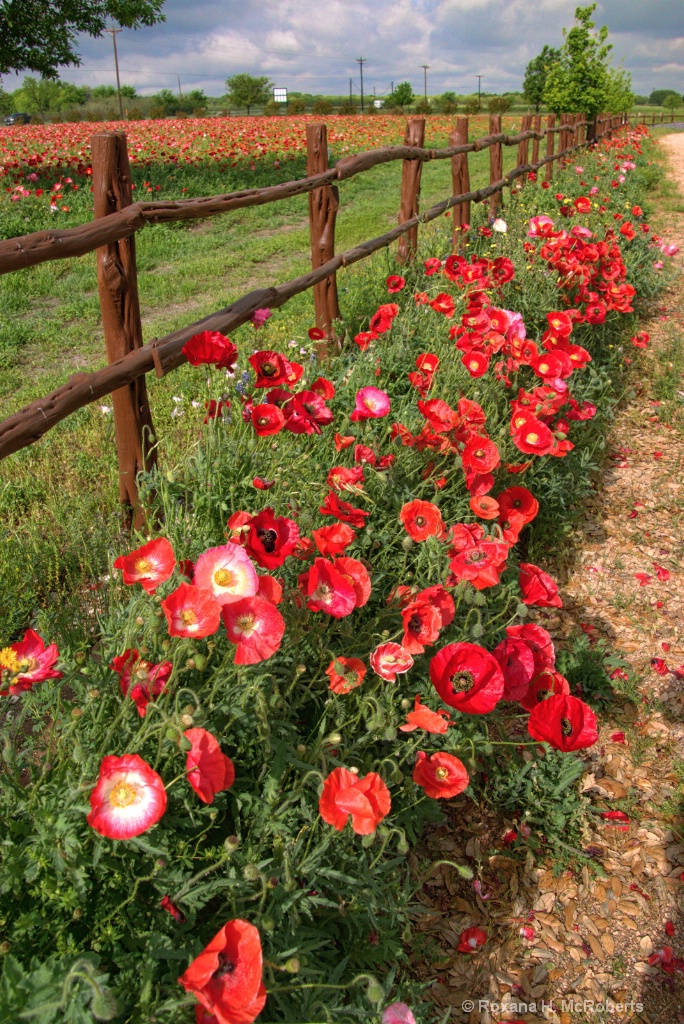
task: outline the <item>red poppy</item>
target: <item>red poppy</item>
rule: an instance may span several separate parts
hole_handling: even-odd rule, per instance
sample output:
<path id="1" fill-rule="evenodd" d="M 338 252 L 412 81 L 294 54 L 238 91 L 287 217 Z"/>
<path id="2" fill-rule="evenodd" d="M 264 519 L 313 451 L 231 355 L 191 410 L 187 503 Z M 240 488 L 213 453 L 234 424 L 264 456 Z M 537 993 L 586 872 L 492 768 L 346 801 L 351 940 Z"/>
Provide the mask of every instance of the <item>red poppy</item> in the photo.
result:
<path id="1" fill-rule="evenodd" d="M 343 830 L 350 815 L 353 831 L 358 835 L 369 835 L 376 831 L 377 826 L 390 811 L 391 801 L 388 788 L 378 774 L 373 772 L 361 777 L 339 766 L 333 770 L 324 781 L 319 803 L 319 811 L 323 820 L 339 831 Z"/>
<path id="2" fill-rule="evenodd" d="M 216 600 L 211 592 L 187 583 L 182 583 L 160 604 L 167 620 L 169 635 L 196 639 L 214 634 L 218 628 L 220 620 L 221 606 Z"/>
<path id="3" fill-rule="evenodd" d="M 504 690 L 502 700 L 517 701 L 524 697 L 535 672 L 535 660 L 533 651 L 524 640 L 507 637 L 491 652 L 500 665 L 504 678 Z"/>
<path id="4" fill-rule="evenodd" d="M 476 952 L 487 942 L 487 931 L 478 927 L 472 927 L 464 930 L 460 933 L 459 939 L 459 943 L 457 947 L 458 952 L 471 954 Z"/>
<path id="5" fill-rule="evenodd" d="M 435 505 L 427 501 L 416 499 L 403 505 L 400 514 L 400 519 L 411 539 L 416 542 L 422 542 L 432 535 L 441 539 L 445 537 L 445 525 L 442 518 L 440 509 Z"/>
<path id="6" fill-rule="evenodd" d="M 223 606 L 223 617 L 228 639 L 237 645 L 234 660 L 235 665 L 255 664 L 268 659 L 279 649 L 285 630 L 285 623 L 280 611 L 269 601 L 254 595 Z"/>
<path id="7" fill-rule="evenodd" d="M 299 391 L 283 405 L 283 411 L 286 417 L 284 428 L 295 434 L 321 434 L 321 426 L 327 425 L 333 421 L 333 414 L 319 393 L 309 390 Z"/>
<path id="8" fill-rule="evenodd" d="M 182 349 L 183 354 L 191 365 L 196 366 L 207 364 L 214 364 L 220 369 L 232 370 L 238 359 L 238 349 L 228 338 L 216 331 L 204 331 L 195 335 L 186 342 Z"/>
<path id="9" fill-rule="evenodd" d="M 390 294 L 396 293 L 402 290 L 405 286 L 405 278 L 398 275 L 390 275 L 386 280 L 387 287 Z"/>
<path id="10" fill-rule="evenodd" d="M 114 657 L 109 667 L 119 675 L 120 687 L 123 694 L 129 696 L 135 702 L 140 717 L 145 717 L 148 703 L 161 693 L 168 682 L 172 669 L 172 664 L 169 660 L 155 665 L 139 657 L 138 649 L 127 649 L 122 655 Z"/>
<path id="11" fill-rule="evenodd" d="M 255 353 L 249 357 L 249 361 L 257 376 L 255 383 L 255 388 L 276 387 L 293 383 L 292 379 L 296 374 L 291 363 L 283 356 L 273 351 L 263 350 Z"/>
<path id="12" fill-rule="evenodd" d="M 435 299 L 431 300 L 429 304 L 433 310 L 442 314 L 449 319 L 452 318 L 455 312 L 455 302 L 451 295 L 447 293 L 439 293 Z"/>
<path id="13" fill-rule="evenodd" d="M 231 405 L 230 401 L 220 399 L 217 401 L 212 399 L 209 401 L 205 402 L 205 409 L 207 409 L 207 414 L 204 418 L 203 422 L 206 424 L 213 420 L 217 419 L 223 415 L 223 409 L 230 409 Z M 245 406 L 243 413 L 243 418 L 245 415 L 245 410 L 249 407 Z"/>
<path id="14" fill-rule="evenodd" d="M 447 402 L 440 399 L 432 399 L 428 400 L 418 400 L 417 407 L 421 413 L 428 421 L 432 430 L 438 433 L 442 433 L 452 429 L 459 423 L 459 414 L 450 407 Z"/>
<path id="15" fill-rule="evenodd" d="M 175 556 L 170 542 L 165 538 L 155 538 L 129 554 L 117 557 L 113 564 L 113 568 L 122 570 L 124 584 L 129 585 L 139 583 L 148 594 L 152 594 L 160 584 L 170 577 L 176 564 Z"/>
<path id="16" fill-rule="evenodd" d="M 359 528 L 365 526 L 365 520 L 371 513 L 357 508 L 339 498 L 335 492 L 331 491 L 326 496 L 323 505 L 319 507 L 320 514 L 331 516 L 354 527 Z"/>
<path id="17" fill-rule="evenodd" d="M 308 330 L 308 337 L 312 340 L 323 340 L 326 336 L 324 330 L 318 327 L 313 327 Z"/>
<path id="18" fill-rule="evenodd" d="M 322 558 L 315 558 L 311 568 L 299 578 L 308 599 L 307 606 L 313 611 L 321 611 L 336 618 L 343 618 L 352 612 L 356 606 L 356 592 L 352 585 L 335 565 Z"/>
<path id="19" fill-rule="evenodd" d="M 263 575 L 258 577 L 258 587 L 256 596 L 263 599 L 274 605 L 278 604 L 282 601 L 283 589 L 281 583 L 276 579 L 269 575 Z"/>
<path id="20" fill-rule="evenodd" d="M 461 360 L 462 364 L 467 370 L 470 376 L 475 379 L 482 377 L 489 368 L 489 357 L 485 353 L 473 350 L 465 352 Z"/>
<path id="21" fill-rule="evenodd" d="M 391 328 L 394 319 L 397 315 L 399 311 L 398 305 L 394 303 L 387 303 L 379 307 L 375 314 L 371 317 L 369 325 L 370 332 L 379 335 L 384 333 Z"/>
<path id="22" fill-rule="evenodd" d="M 235 778 L 235 771 L 233 763 L 221 750 L 219 742 L 211 733 L 201 728 L 192 728 L 184 731 L 184 736 L 192 745 L 186 756 L 186 768 L 188 781 L 199 797 L 206 804 L 212 804 L 216 793 L 231 788 Z"/>
<path id="23" fill-rule="evenodd" d="M 254 477 L 252 481 L 252 485 L 257 489 L 262 490 L 270 490 L 275 484 L 275 480 L 271 481 L 268 481 L 261 477 Z"/>
<path id="24" fill-rule="evenodd" d="M 343 436 L 336 432 L 334 439 L 335 448 L 338 452 L 351 446 L 355 442 L 355 437 L 351 435 Z"/>
<path id="25" fill-rule="evenodd" d="M 325 671 L 330 681 L 329 688 L 332 692 L 339 694 L 345 694 L 361 684 L 366 674 L 366 667 L 361 659 L 350 657 L 338 656 L 332 660 Z"/>
<path id="26" fill-rule="evenodd" d="M 500 510 L 500 519 L 507 519 L 511 512 L 522 517 L 525 524 L 531 522 L 537 515 L 539 508 L 539 504 L 537 500 L 527 488 L 514 486 L 507 489 L 499 494 L 497 499 Z"/>
<path id="27" fill-rule="evenodd" d="M 339 492 L 346 490 L 361 490 L 364 480 L 364 472 L 362 467 L 358 466 L 350 468 L 342 466 L 335 466 L 329 472 L 327 478 L 327 483 L 330 488 Z"/>
<path id="28" fill-rule="evenodd" d="M 598 734 L 596 717 L 591 708 L 578 698 L 565 694 L 551 696 L 537 704 L 530 714 L 528 722 L 528 732 L 533 739 L 546 742 L 559 751 L 567 752 L 592 746 L 598 738 Z"/>
<path id="29" fill-rule="evenodd" d="M 442 616 L 439 609 L 432 602 L 418 598 L 411 602 L 402 609 L 402 617 L 404 628 L 404 633 L 401 643 L 403 649 L 411 654 L 419 654 L 424 652 L 425 646 L 431 646 L 438 638 L 443 625 Z"/>
<path id="30" fill-rule="evenodd" d="M 491 712 L 504 694 L 504 676 L 496 659 L 483 648 L 471 643 L 464 642 L 447 645 L 432 658 L 430 664 L 430 678 L 442 701 L 462 712 L 472 714 L 485 714 Z"/>
<path id="31" fill-rule="evenodd" d="M 285 517 L 275 517 L 271 507 L 267 507 L 250 520 L 245 540 L 245 550 L 262 568 L 273 569 L 282 565 L 287 557 L 292 554 L 299 539 L 299 529 L 294 521 Z"/>
<path id="32" fill-rule="evenodd" d="M 391 682 L 396 682 L 396 675 L 408 672 L 414 663 L 411 654 L 399 644 L 393 642 L 389 642 L 378 646 L 370 656 L 370 664 L 374 672 L 379 676 Z"/>
<path id="33" fill-rule="evenodd" d="M 484 540 L 475 545 L 463 550 L 452 558 L 450 562 L 451 578 L 457 582 L 465 580 L 472 583 L 477 590 L 482 590 L 498 584 L 500 580 L 500 575 L 504 570 L 509 549 L 507 544 Z"/>
<path id="34" fill-rule="evenodd" d="M 444 709 L 439 709 L 436 713 L 420 702 L 420 694 L 415 694 L 414 709 L 407 714 L 407 724 L 399 725 L 399 731 L 410 732 L 419 728 L 429 733 L 436 734 L 445 734 L 451 724 L 451 714 Z"/>
<path id="35" fill-rule="evenodd" d="M 442 266 L 442 260 L 436 257 L 431 257 L 424 261 L 425 272 L 427 276 L 431 276 L 440 270 Z"/>
<path id="36" fill-rule="evenodd" d="M 580 196 L 574 200 L 574 205 L 579 213 L 586 214 L 591 212 L 591 202 L 589 198 L 584 196 Z"/>
<path id="37" fill-rule="evenodd" d="M 498 449 L 495 443 L 488 439 L 473 435 L 467 442 L 461 456 L 464 469 L 473 471 L 478 474 L 487 474 L 500 465 L 500 458 Z"/>
<path id="38" fill-rule="evenodd" d="M 543 455 L 548 454 L 552 451 L 556 440 L 548 426 L 534 416 L 527 414 L 518 419 L 523 421 L 514 431 L 512 435 L 513 442 L 520 451 L 529 454 Z"/>
<path id="39" fill-rule="evenodd" d="M 492 520 L 498 518 L 500 512 L 498 501 L 493 498 L 485 496 L 475 497 L 470 499 L 469 505 L 472 512 L 479 517 L 485 520 Z"/>
<path id="40" fill-rule="evenodd" d="M 528 563 L 520 563 L 520 587 L 522 594 L 522 602 L 527 605 L 542 607 L 562 607 L 562 602 L 555 581 L 538 567 Z"/>
<path id="41" fill-rule="evenodd" d="M 164 784 L 160 776 L 137 754 L 126 754 L 120 757 L 112 755 L 105 757 L 101 762 L 98 780 L 90 795 L 91 810 L 87 817 L 88 824 L 99 834 L 111 839 L 123 840 L 132 838 L 145 832 L 161 819 L 166 810 L 167 800 Z"/>
<path id="42" fill-rule="evenodd" d="M 533 652 L 535 660 L 535 675 L 547 668 L 553 668 L 555 661 L 555 652 L 553 642 L 549 633 L 542 627 L 532 623 L 528 623 L 520 625 L 506 627 L 506 633 L 508 637 L 523 640 Z"/>
<path id="43" fill-rule="evenodd" d="M 321 555 L 326 556 L 333 556 L 343 554 L 347 546 L 353 542 L 357 533 L 348 525 L 344 523 L 336 523 L 312 531 L 312 537 Z"/>
<path id="44" fill-rule="evenodd" d="M 368 571 L 363 563 L 356 559 L 346 556 L 335 558 L 333 563 L 334 567 L 354 590 L 357 608 L 363 607 L 367 602 L 371 593 L 371 580 Z"/>
<path id="45" fill-rule="evenodd" d="M 361 332 L 354 336 L 354 341 L 362 351 L 366 351 L 372 341 L 377 340 L 378 335 L 372 331 L 365 332 Z"/>
<path id="46" fill-rule="evenodd" d="M 170 899 L 168 895 L 164 895 L 160 901 L 160 907 L 165 910 L 180 924 L 186 923 L 186 917 L 177 905 Z"/>
<path id="47" fill-rule="evenodd" d="M 269 436 L 277 433 L 281 431 L 285 425 L 285 417 L 281 409 L 276 404 L 259 404 L 253 407 L 251 415 L 251 420 L 256 432 L 260 436 Z"/>
<path id="48" fill-rule="evenodd" d="M 469 777 L 464 765 L 457 757 L 445 752 L 436 752 L 428 756 L 422 751 L 418 751 L 412 778 L 415 783 L 423 788 L 427 796 L 436 799 L 446 799 L 451 798 L 463 792 L 469 784 Z"/>
<path id="49" fill-rule="evenodd" d="M 315 393 L 322 397 L 325 401 L 332 399 L 336 393 L 334 385 L 326 378 L 319 376 L 310 387 L 310 391 Z"/>
<path id="50" fill-rule="evenodd" d="M 567 679 L 553 669 L 549 668 L 536 674 L 531 681 L 525 693 L 519 699 L 522 707 L 531 712 L 540 702 L 555 694 L 570 694 L 570 687 Z"/>
<path id="51" fill-rule="evenodd" d="M 22 640 L 0 650 L 0 695 L 16 695 L 31 688 L 33 684 L 51 678 L 63 678 L 63 673 L 52 668 L 59 656 L 57 645 L 52 644 L 47 647 L 41 637 L 33 629 L 27 629 Z"/>
<path id="52" fill-rule="evenodd" d="M 251 1024 L 262 1011 L 266 1001 L 266 990 L 262 980 L 262 952 L 260 936 L 256 927 L 243 919 L 234 919 L 225 924 L 206 947 L 192 962 L 177 981 L 189 992 L 213 1015 L 219 1024 Z"/>

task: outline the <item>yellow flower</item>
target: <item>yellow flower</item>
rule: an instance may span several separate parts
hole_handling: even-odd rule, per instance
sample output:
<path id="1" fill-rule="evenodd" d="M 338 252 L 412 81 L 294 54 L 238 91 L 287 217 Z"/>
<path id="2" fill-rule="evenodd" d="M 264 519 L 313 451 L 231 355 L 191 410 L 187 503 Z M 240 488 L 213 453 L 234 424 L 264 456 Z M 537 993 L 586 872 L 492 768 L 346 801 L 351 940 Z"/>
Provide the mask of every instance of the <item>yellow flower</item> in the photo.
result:
<path id="1" fill-rule="evenodd" d="M 10 647 L 8 647 L 0 650 L 0 672 L 7 669 L 10 673 L 14 674 L 18 673 L 20 666 L 20 662 L 16 652 Z"/>

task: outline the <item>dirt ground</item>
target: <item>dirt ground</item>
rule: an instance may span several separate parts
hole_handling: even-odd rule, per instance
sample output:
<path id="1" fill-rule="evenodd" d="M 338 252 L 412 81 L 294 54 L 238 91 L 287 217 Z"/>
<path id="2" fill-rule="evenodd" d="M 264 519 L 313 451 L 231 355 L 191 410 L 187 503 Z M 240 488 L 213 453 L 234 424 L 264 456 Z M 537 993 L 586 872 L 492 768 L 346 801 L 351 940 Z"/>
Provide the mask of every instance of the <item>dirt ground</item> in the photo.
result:
<path id="1" fill-rule="evenodd" d="M 482 1024 L 504 1021 L 602 1022 L 623 1021 L 645 1024 L 684 1024 L 684 972 L 667 960 L 684 957 L 684 807 L 681 796 L 684 720 L 684 438 L 660 421 L 643 360 L 653 360 L 674 329 L 684 339 L 684 286 L 679 253 L 677 283 L 659 301 L 651 321 L 642 326 L 652 337 L 648 353 L 634 352 L 634 397 L 619 407 L 609 439 L 608 457 L 602 479 L 572 542 L 567 564 L 557 567 L 564 608 L 538 612 L 536 619 L 560 641 L 583 630 L 592 639 L 604 638 L 627 663 L 639 682 L 635 699 L 615 702 L 601 717 L 600 741 L 587 753 L 587 772 L 579 785 L 598 812 L 628 808 L 629 824 L 621 828 L 594 815 L 595 826 L 586 840 L 593 860 L 581 869 L 554 875 L 553 860 L 510 854 L 501 838 L 512 823 L 492 818 L 475 806 L 432 833 L 422 851 L 429 856 L 476 865 L 485 900 L 449 866 L 436 867 L 425 891 L 426 911 L 417 927 L 444 954 L 423 977 L 436 979 L 427 992 L 440 1011 L 436 1019 Z M 684 133 L 665 136 L 660 143 L 668 156 L 669 174 L 679 185 L 684 210 Z M 684 211 L 653 218 L 652 229 L 684 251 Z M 476 925 L 487 930 L 489 938 L 481 953 L 469 957 L 456 951 L 461 930 Z M 648 961 L 664 949 L 657 963 Z"/>

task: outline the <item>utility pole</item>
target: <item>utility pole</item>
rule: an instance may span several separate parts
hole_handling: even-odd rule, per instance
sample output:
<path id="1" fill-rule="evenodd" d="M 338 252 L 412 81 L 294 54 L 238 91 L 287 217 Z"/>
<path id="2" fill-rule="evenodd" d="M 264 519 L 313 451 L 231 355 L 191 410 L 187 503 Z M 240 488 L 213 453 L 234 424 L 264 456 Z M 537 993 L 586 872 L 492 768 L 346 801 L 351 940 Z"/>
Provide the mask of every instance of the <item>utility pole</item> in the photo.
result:
<path id="1" fill-rule="evenodd" d="M 361 112 L 364 113 L 364 103 L 363 80 L 363 65 L 367 59 L 365 58 L 357 58 L 356 61 L 359 65 L 360 69 L 360 85 L 361 107 Z"/>
<path id="2" fill-rule="evenodd" d="M 182 93 L 181 86 L 180 77 L 181 76 L 177 75 L 178 85 L 179 97 L 182 98 Z"/>
<path id="3" fill-rule="evenodd" d="M 349 83 L 349 102 L 350 108 L 351 108 L 353 104 L 352 87 L 352 79 L 350 76 Z"/>
<path id="4" fill-rule="evenodd" d="M 122 121 L 124 116 L 121 92 L 116 39 L 116 35 L 121 31 L 121 28 L 118 29 L 110 28 L 105 30 L 112 36 L 114 52 L 116 72 L 118 99 L 119 101 L 120 115 Z"/>
<path id="5" fill-rule="evenodd" d="M 427 103 L 427 71 L 430 66 L 426 65 L 422 65 L 424 72 L 424 98 Z"/>
<path id="6" fill-rule="evenodd" d="M 481 80 L 483 76 L 484 75 L 477 75 L 478 81 L 478 109 L 480 108 L 481 104 L 480 98 L 481 94 Z"/>

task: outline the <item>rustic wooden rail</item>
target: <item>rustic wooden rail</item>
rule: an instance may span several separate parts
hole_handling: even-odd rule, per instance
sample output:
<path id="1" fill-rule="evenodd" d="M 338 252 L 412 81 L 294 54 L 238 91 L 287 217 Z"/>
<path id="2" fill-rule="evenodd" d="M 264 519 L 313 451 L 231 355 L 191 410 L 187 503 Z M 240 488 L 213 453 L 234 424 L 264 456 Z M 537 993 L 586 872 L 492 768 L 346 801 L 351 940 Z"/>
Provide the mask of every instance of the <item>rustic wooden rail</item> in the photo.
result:
<path id="1" fill-rule="evenodd" d="M 99 291 L 109 366 L 93 373 L 74 374 L 63 386 L 0 422 L 0 459 L 30 445 L 73 412 L 112 392 L 120 478 L 120 499 L 125 512 L 140 521 L 136 483 L 137 472 L 154 464 L 154 435 L 145 386 L 145 375 L 154 370 L 159 378 L 186 361 L 181 348 L 195 334 L 205 329 L 226 333 L 249 321 L 258 308 L 279 308 L 292 297 L 313 288 L 317 325 L 334 341 L 334 323 L 339 317 L 335 273 L 400 239 L 399 257 L 407 262 L 415 257 L 419 224 L 434 220 L 453 207 L 453 241 L 456 248 L 469 223 L 471 203 L 490 201 L 490 218 L 498 213 L 500 193 L 514 182 L 544 168 L 546 180 L 551 179 L 553 163 L 565 161 L 586 143 L 585 129 L 590 128 L 592 142 L 611 135 L 626 118 L 599 117 L 593 124 L 575 116 L 563 116 L 557 128 L 553 114 L 542 131 L 539 119 L 524 118 L 521 133 L 511 136 L 500 131 L 500 117 L 490 117 L 490 134 L 469 144 L 467 118 L 458 118 L 447 149 L 423 149 L 424 119 L 409 119 L 404 146 L 387 147 L 343 158 L 332 168 L 327 167 L 327 137 L 325 124 L 307 127 L 307 178 L 266 188 L 171 203 L 133 203 L 125 133 L 104 133 L 93 136 L 94 222 L 61 232 L 42 231 L 0 243 L 0 273 L 97 250 Z M 135 261 L 135 232 L 147 223 L 208 217 L 234 209 L 276 201 L 308 193 L 313 270 L 281 285 L 249 292 L 228 307 L 143 346 Z M 339 200 L 335 183 L 388 161 L 403 159 L 401 204 L 398 226 L 335 256 L 334 229 Z M 453 195 L 420 214 L 419 207 L 420 168 L 424 161 L 451 158 Z M 470 191 L 468 154 L 490 148 L 490 184 L 482 189 Z M 501 147 L 517 145 L 518 166 L 503 175 Z M 547 156 L 538 159 L 539 141 L 547 139 Z M 533 142 L 533 162 L 527 163 L 529 140 Z M 554 135 L 561 139 L 555 154 Z"/>

